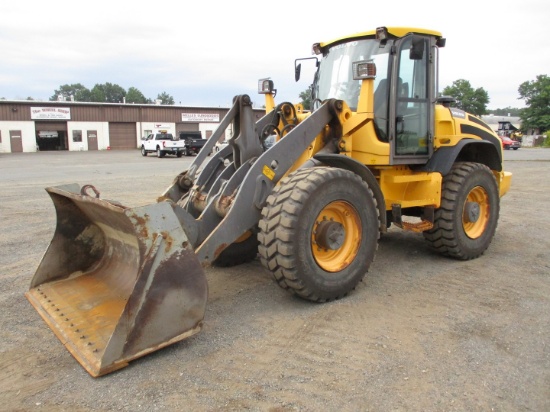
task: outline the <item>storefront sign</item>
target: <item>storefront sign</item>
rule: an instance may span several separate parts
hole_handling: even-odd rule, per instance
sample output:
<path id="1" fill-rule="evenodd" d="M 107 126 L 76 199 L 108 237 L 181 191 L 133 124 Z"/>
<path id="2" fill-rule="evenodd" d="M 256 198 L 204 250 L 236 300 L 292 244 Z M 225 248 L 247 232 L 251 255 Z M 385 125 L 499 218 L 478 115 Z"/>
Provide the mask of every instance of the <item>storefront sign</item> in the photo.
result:
<path id="1" fill-rule="evenodd" d="M 70 108 L 54 107 L 31 107 L 31 119 L 41 120 L 48 119 L 46 120 L 55 119 L 71 120 L 70 112 Z"/>
<path id="2" fill-rule="evenodd" d="M 182 113 L 182 121 L 185 122 L 211 123 L 215 123 L 219 122 L 219 114 L 211 113 L 207 114 L 195 113 Z"/>

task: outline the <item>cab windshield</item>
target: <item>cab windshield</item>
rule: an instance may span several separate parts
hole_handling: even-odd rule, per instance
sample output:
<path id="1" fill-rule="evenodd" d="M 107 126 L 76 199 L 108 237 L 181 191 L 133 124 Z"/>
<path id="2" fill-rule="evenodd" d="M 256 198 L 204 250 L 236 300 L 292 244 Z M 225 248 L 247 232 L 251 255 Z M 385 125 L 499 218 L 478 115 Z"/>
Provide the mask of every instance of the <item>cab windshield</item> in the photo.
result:
<path id="1" fill-rule="evenodd" d="M 362 39 L 334 45 L 325 53 L 320 63 L 313 87 L 313 95 L 314 109 L 318 108 L 324 100 L 332 98 L 344 100 L 352 110 L 356 110 L 358 102 L 361 80 L 353 80 L 352 63 L 358 61 L 371 60 L 376 64 L 377 74 L 374 84 L 375 91 L 382 82 L 384 88 L 387 83 L 388 72 L 389 52 L 393 42 L 389 41 L 382 48 L 380 42 L 374 39 Z"/>

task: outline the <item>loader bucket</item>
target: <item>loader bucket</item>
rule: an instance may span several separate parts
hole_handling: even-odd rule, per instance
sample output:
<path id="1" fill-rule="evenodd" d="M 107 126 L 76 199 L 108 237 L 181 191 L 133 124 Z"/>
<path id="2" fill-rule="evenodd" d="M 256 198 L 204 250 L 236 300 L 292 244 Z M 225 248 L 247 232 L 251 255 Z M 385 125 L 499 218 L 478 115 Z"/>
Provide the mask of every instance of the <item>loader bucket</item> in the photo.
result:
<path id="1" fill-rule="evenodd" d="M 190 336 L 200 331 L 207 301 L 207 285 L 203 270 L 174 211 L 171 203 L 163 202 L 135 208 L 126 208 L 117 203 L 89 196 L 75 184 L 46 188 L 56 208 L 57 224 L 53 238 L 37 269 L 26 297 L 70 352 L 92 376 L 97 377 L 127 366 L 130 361 Z"/>

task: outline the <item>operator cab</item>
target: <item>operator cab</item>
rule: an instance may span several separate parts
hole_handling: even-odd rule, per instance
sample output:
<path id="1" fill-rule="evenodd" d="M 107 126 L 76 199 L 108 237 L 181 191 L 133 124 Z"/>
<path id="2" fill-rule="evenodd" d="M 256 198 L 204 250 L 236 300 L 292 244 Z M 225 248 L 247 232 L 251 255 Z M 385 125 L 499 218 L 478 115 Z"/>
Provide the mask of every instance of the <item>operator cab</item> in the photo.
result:
<path id="1" fill-rule="evenodd" d="M 364 106 L 359 101 L 361 88 L 364 82 L 374 77 L 372 91 L 374 89 L 373 124 L 378 140 L 390 144 L 390 164 L 425 164 L 433 152 L 434 118 L 434 107 L 437 91 L 437 47 L 443 47 L 444 43 L 440 33 L 425 30 L 383 27 L 376 30 L 340 39 L 326 44 L 318 43 L 313 45 L 314 53 L 322 55 L 312 87 L 313 110 L 319 107 L 324 100 L 332 98 L 344 100 L 353 112 Z M 375 76 L 354 76 L 354 67 L 363 63 L 375 65 Z"/>

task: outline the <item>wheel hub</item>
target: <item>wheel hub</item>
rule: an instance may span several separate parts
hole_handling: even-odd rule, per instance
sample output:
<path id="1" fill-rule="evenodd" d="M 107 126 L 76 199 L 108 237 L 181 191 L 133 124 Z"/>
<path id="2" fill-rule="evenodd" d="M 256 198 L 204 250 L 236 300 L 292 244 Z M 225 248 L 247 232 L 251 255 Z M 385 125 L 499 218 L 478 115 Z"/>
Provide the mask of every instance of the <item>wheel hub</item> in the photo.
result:
<path id="1" fill-rule="evenodd" d="M 328 221 L 324 220 L 318 224 L 315 235 L 315 240 L 318 245 L 322 248 L 332 250 L 336 250 L 340 248 L 344 242 L 345 236 L 345 231 L 344 227 L 341 223 L 333 221 Z"/>
<path id="2" fill-rule="evenodd" d="M 473 223 L 477 222 L 480 216 L 481 211 L 480 210 L 480 206 L 478 202 L 467 202 L 465 206 L 465 218 L 468 222 Z"/>
<path id="3" fill-rule="evenodd" d="M 319 267 L 328 272 L 338 272 L 349 266 L 356 258 L 361 242 L 362 231 L 361 230 L 361 219 L 356 209 L 348 202 L 341 200 L 336 200 L 327 204 L 319 213 L 316 218 L 311 231 L 311 247 L 313 256 Z"/>

